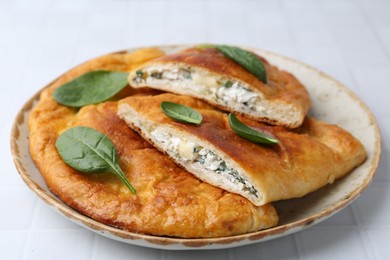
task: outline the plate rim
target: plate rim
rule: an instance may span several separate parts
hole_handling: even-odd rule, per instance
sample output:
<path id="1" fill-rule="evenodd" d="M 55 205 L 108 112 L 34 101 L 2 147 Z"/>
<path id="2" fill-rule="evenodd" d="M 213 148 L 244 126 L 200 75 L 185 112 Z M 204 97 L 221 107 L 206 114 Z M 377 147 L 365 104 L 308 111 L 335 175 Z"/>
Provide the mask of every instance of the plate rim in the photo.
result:
<path id="1" fill-rule="evenodd" d="M 364 110 L 373 126 L 374 134 L 376 138 L 369 171 L 363 182 L 345 198 L 313 215 L 293 222 L 263 230 L 232 236 L 212 238 L 181 238 L 158 236 L 144 234 L 127 231 L 101 223 L 71 208 L 61 201 L 55 199 L 55 195 L 42 189 L 40 185 L 35 182 L 24 167 L 19 153 L 18 138 L 20 134 L 19 125 L 23 124 L 27 120 L 24 116 L 26 112 L 30 112 L 40 97 L 42 91 L 47 88 L 60 77 L 68 71 L 81 65 L 89 61 L 88 60 L 77 65 L 64 72 L 35 93 L 34 95 L 27 100 L 18 112 L 15 118 L 12 126 L 10 143 L 13 160 L 17 170 L 22 179 L 32 191 L 38 195 L 45 203 L 54 208 L 61 214 L 80 225 L 99 233 L 109 238 L 132 244 L 137 244 L 135 240 L 142 240 L 148 243 L 146 245 L 138 244 L 143 246 L 164 249 L 180 249 L 184 250 L 199 249 L 213 249 L 213 244 L 216 248 L 229 248 L 239 246 L 239 242 L 249 240 L 250 244 L 265 241 L 300 231 L 316 224 L 331 216 L 347 206 L 355 200 L 369 185 L 372 181 L 378 167 L 381 155 L 381 137 L 379 125 L 373 113 L 361 98 L 350 89 L 338 80 L 318 69 L 300 61 L 274 52 L 252 47 L 237 45 L 243 48 L 256 52 L 261 52 L 276 56 L 294 63 L 316 73 L 322 77 L 332 81 L 359 105 L 360 108 Z M 142 48 L 183 48 L 193 45 L 185 44 L 177 44 L 175 45 L 164 45 L 135 47 L 121 50 L 97 56 L 95 58 L 110 54 L 120 53 L 132 51 Z"/>

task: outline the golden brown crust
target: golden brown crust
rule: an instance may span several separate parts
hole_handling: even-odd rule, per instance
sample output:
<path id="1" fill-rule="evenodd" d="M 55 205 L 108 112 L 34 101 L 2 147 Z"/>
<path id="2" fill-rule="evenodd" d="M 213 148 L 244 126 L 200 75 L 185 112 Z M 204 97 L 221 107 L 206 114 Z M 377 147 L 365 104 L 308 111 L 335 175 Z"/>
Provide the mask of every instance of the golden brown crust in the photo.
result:
<path id="1" fill-rule="evenodd" d="M 220 108 L 231 112 L 235 112 L 256 120 L 278 125 L 283 125 L 290 128 L 294 128 L 300 126 L 306 114 L 310 108 L 311 103 L 309 94 L 303 85 L 290 73 L 279 69 L 271 64 L 263 58 L 259 57 L 262 60 L 266 70 L 268 80 L 267 85 L 235 62 L 221 54 L 216 48 L 190 48 L 178 53 L 173 54 L 160 57 L 142 65 L 134 70 L 142 69 L 152 64 L 184 63 L 188 65 L 205 69 L 215 74 L 238 80 L 246 83 L 255 91 L 261 92 L 268 101 L 283 104 L 290 105 L 300 113 L 300 120 L 292 124 L 287 124 L 271 117 L 264 117 L 258 118 L 249 113 L 242 113 L 233 109 L 227 105 L 222 105 L 205 98 L 202 100 Z"/>
<path id="2" fill-rule="evenodd" d="M 56 81 L 48 88 L 42 92 L 40 101 L 33 110 L 29 118 L 30 140 L 30 153 L 51 191 L 67 204 L 82 213 L 100 222 L 134 232 L 156 235 L 194 238 L 199 237 L 221 237 L 250 232 L 276 225 L 278 219 L 275 209 L 269 204 L 262 207 L 256 207 L 243 197 L 229 193 L 200 181 L 174 164 L 129 128 L 116 115 L 117 102 L 113 101 L 84 107 L 79 110 L 62 106 L 56 103 L 51 96 L 52 91 L 58 86 L 88 71 L 100 69 L 128 71 L 136 63 L 144 62 L 143 58 L 148 59 L 162 54 L 156 48 L 134 54 L 113 54 L 90 61 L 72 70 Z M 118 151 L 121 167 L 137 191 L 137 195 L 132 195 L 123 183 L 112 174 L 86 174 L 75 171 L 64 163 L 59 156 L 55 147 L 55 142 L 61 132 L 71 127 L 80 125 L 91 127 L 104 133 L 112 140 Z M 150 90 L 136 90 L 128 88 L 115 97 L 114 100 L 127 95 L 142 95 L 155 94 Z"/>
<path id="3" fill-rule="evenodd" d="M 300 197 L 321 187 L 347 174 L 365 160 L 366 154 L 363 145 L 348 132 L 337 126 L 318 121 L 312 118 L 307 118 L 301 127 L 293 130 L 278 126 L 273 126 L 240 117 L 241 121 L 253 128 L 272 135 L 280 139 L 280 144 L 272 146 L 258 145 L 236 135 L 230 128 L 226 114 L 219 111 L 200 101 L 190 97 L 171 94 L 163 94 L 155 96 L 150 96 L 142 98 L 136 97 L 130 97 L 121 101 L 120 104 L 126 104 L 136 111 L 140 117 L 157 124 L 169 126 L 205 141 L 222 152 L 241 167 L 263 193 L 263 198 L 255 204 L 260 205 L 276 200 Z M 177 122 L 164 115 L 160 107 L 161 101 L 168 101 L 192 107 L 202 114 L 203 120 L 199 126 Z"/>

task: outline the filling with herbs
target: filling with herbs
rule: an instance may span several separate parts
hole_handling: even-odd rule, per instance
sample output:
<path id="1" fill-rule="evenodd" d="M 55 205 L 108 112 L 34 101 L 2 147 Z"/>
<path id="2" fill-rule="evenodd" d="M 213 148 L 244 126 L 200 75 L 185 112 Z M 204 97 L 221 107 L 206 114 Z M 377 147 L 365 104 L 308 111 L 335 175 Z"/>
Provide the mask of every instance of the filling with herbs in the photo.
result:
<path id="1" fill-rule="evenodd" d="M 218 79 L 192 71 L 191 67 L 176 69 L 151 68 L 144 70 L 146 71 L 138 70 L 134 79 L 135 82 L 140 83 L 156 83 L 156 80 L 173 81 L 180 81 L 180 87 L 194 94 L 210 97 L 222 105 L 234 106 L 234 108 L 242 111 L 255 112 L 264 112 L 264 107 L 259 106 L 260 98 L 259 94 L 252 91 L 247 88 L 240 82 L 227 80 L 222 77 Z"/>
<path id="2" fill-rule="evenodd" d="M 166 132 L 161 130 L 156 129 L 151 132 L 153 139 L 159 143 L 170 153 L 177 158 L 187 163 L 190 162 L 207 170 L 215 172 L 236 185 L 241 186 L 241 190 L 258 197 L 256 188 L 249 183 L 250 182 L 239 175 L 238 171 L 233 168 L 226 165 L 226 162 L 212 151 L 197 144 L 191 141 L 185 141 Z"/>

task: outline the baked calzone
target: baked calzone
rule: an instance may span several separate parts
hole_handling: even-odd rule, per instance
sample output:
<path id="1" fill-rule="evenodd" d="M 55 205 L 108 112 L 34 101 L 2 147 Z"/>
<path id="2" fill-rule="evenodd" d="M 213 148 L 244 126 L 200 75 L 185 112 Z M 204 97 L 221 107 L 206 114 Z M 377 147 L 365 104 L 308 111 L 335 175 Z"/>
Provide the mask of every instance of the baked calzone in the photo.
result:
<path id="1" fill-rule="evenodd" d="M 258 57 L 264 65 L 266 71 L 267 83 L 263 82 L 234 61 L 226 57 L 215 48 L 191 48 L 181 52 L 160 57 L 150 61 L 131 71 L 129 77 L 129 84 L 135 88 L 144 87 L 149 87 L 184 95 L 187 95 L 201 99 L 224 110 L 241 114 L 256 120 L 278 125 L 294 128 L 301 125 L 310 106 L 310 98 L 306 89 L 293 75 L 270 64 L 263 58 Z"/>
<path id="2" fill-rule="evenodd" d="M 239 194 L 259 206 L 274 201 L 299 197 L 303 196 L 345 175 L 364 161 L 367 155 L 361 143 L 348 132 L 337 126 L 318 121 L 313 118 L 306 118 L 302 126 L 296 129 L 290 129 L 279 126 L 272 126 L 241 117 L 242 122 L 254 129 L 275 137 L 280 141 L 275 145 L 260 145 L 247 140 L 235 134 L 228 124 L 228 115 L 197 99 L 191 97 L 172 94 L 163 94 L 155 96 L 139 97 L 130 97 L 120 101 L 118 111 L 119 116 L 125 120 L 130 127 L 137 131 L 147 140 L 157 148 L 165 153 L 174 161 L 200 179 L 230 192 Z M 193 108 L 201 114 L 203 119 L 200 125 L 196 125 L 178 122 L 168 117 L 162 112 L 161 103 L 167 101 Z"/>

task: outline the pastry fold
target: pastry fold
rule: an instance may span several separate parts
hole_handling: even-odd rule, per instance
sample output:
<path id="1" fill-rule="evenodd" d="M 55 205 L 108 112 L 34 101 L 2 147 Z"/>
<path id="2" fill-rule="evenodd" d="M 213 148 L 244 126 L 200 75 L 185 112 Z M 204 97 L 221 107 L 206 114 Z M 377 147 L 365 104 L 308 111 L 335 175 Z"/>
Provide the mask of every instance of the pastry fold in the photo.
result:
<path id="1" fill-rule="evenodd" d="M 313 118 L 306 118 L 302 126 L 296 129 L 290 129 L 279 126 L 273 126 L 241 117 L 237 117 L 245 124 L 255 129 L 276 137 L 281 143 L 272 146 L 255 144 L 235 134 L 229 126 L 227 114 L 197 99 L 191 97 L 172 94 L 163 94 L 155 96 L 139 97 L 129 97 L 119 102 L 118 114 L 131 128 L 135 130 L 158 149 L 166 154 L 175 162 L 200 179 L 230 192 L 239 194 L 259 206 L 274 201 L 299 197 L 303 196 L 322 187 L 347 174 L 365 160 L 366 154 L 362 144 L 348 132 L 337 126 L 318 121 Z M 175 121 L 164 114 L 160 106 L 163 101 L 167 101 L 191 107 L 203 115 L 203 122 L 199 125 L 188 124 Z"/>
<path id="2" fill-rule="evenodd" d="M 277 125 L 281 125 L 291 128 L 295 128 L 301 125 L 310 106 L 310 98 L 306 89 L 293 75 L 270 64 L 263 58 L 259 57 L 265 67 L 268 80 L 266 84 L 261 81 L 238 64 L 226 57 L 215 48 L 191 48 L 178 53 L 163 56 L 150 61 L 131 71 L 129 77 L 129 84 L 135 88 L 144 87 L 149 87 L 178 94 L 187 95 L 198 98 L 221 109 L 243 115 L 255 120 Z"/>

